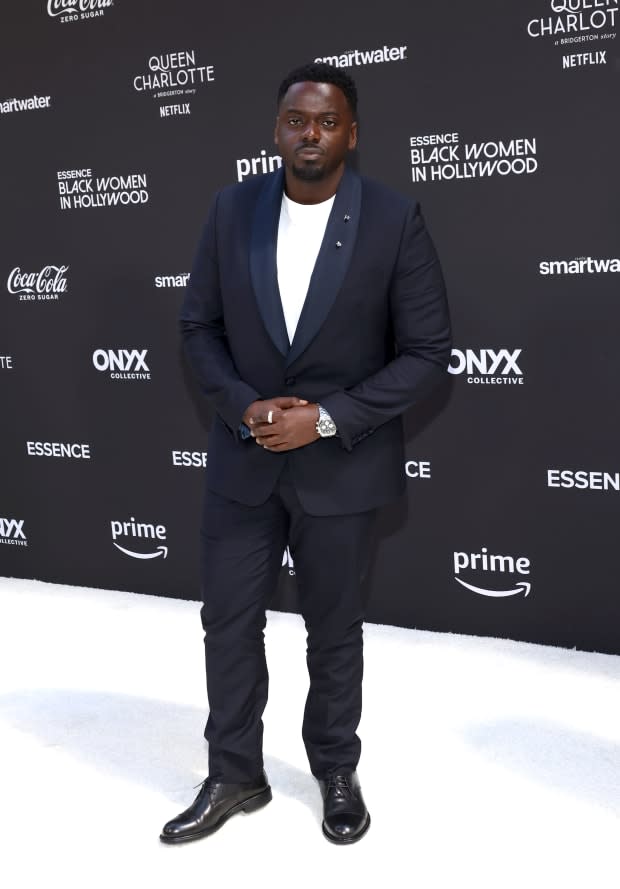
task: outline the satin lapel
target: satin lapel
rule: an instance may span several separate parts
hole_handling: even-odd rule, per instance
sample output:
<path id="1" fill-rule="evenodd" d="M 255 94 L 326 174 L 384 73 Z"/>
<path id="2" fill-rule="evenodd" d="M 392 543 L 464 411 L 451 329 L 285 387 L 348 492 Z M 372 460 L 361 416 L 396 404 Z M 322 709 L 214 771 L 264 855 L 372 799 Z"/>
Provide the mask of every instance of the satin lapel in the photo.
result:
<path id="1" fill-rule="evenodd" d="M 359 222 L 361 203 L 361 180 L 357 174 L 347 168 L 341 180 L 328 221 L 322 243 L 310 282 L 308 291 L 287 359 L 287 366 L 297 359 L 315 337 L 328 314 L 344 281 L 354 250 Z"/>
<path id="2" fill-rule="evenodd" d="M 266 329 L 278 350 L 285 356 L 289 351 L 289 342 L 277 280 L 277 239 L 283 187 L 283 169 L 268 177 L 258 199 L 252 226 L 250 245 L 250 274 L 256 297 L 259 311 Z"/>

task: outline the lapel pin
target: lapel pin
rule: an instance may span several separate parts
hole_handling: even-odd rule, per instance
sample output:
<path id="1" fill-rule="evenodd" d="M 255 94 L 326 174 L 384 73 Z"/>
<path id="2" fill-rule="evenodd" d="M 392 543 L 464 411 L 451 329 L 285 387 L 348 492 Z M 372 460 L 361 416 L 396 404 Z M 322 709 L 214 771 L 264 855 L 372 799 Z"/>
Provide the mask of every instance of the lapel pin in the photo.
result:
<path id="1" fill-rule="evenodd" d="M 338 248 L 342 247 L 342 243 L 339 241 L 336 242 L 336 247 Z"/>
<path id="2" fill-rule="evenodd" d="M 344 222 L 348 222 L 350 219 L 351 218 L 349 214 L 345 214 L 344 218 Z"/>

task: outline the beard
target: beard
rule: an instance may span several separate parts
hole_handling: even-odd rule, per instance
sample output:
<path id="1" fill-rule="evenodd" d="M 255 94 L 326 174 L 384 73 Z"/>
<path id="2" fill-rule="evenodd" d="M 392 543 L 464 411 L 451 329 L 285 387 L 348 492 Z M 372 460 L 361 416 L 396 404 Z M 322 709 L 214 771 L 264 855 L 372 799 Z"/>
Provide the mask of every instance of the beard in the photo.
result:
<path id="1" fill-rule="evenodd" d="M 298 165 L 293 163 L 291 167 L 291 171 L 296 178 L 302 181 L 310 182 L 322 180 L 326 175 L 327 171 L 325 165 L 321 164 L 308 164 Z"/>

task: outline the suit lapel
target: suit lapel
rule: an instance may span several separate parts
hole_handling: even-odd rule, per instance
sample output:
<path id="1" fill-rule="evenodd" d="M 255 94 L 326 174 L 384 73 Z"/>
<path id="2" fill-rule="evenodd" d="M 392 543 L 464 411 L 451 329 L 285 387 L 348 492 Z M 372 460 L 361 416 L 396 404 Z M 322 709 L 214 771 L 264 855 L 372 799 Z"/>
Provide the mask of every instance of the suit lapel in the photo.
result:
<path id="1" fill-rule="evenodd" d="M 266 329 L 278 350 L 285 357 L 289 351 L 289 342 L 277 280 L 277 244 L 278 226 L 282 199 L 284 171 L 281 169 L 273 175 L 267 177 L 258 199 L 252 226 L 250 245 L 250 272 L 260 314 Z"/>
<path id="2" fill-rule="evenodd" d="M 284 169 L 268 176 L 258 198 L 252 226 L 250 244 L 250 272 L 260 314 L 266 329 L 276 347 L 287 360 L 286 365 L 292 364 L 308 346 L 326 319 L 345 278 L 354 251 L 361 207 L 361 181 L 357 174 L 346 168 L 337 191 L 294 338 L 290 347 L 277 279 L 277 236 L 284 180 Z"/>
<path id="3" fill-rule="evenodd" d="M 338 188 L 315 265 L 304 304 L 286 362 L 288 367 L 300 356 L 317 334 L 332 307 L 349 267 L 356 241 L 361 205 L 361 180 L 357 174 L 347 167 Z"/>

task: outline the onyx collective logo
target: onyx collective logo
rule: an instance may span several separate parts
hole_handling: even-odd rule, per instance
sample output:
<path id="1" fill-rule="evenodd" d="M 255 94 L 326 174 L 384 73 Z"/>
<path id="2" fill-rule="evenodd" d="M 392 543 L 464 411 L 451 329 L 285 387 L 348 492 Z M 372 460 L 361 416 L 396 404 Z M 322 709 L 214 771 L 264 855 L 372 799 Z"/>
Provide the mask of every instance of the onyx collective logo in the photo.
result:
<path id="1" fill-rule="evenodd" d="M 0 544 L 6 545 L 27 546 L 28 542 L 25 534 L 23 528 L 25 520 L 19 520 L 11 518 L 0 518 Z"/>
<path id="2" fill-rule="evenodd" d="M 504 348 L 498 349 L 469 350 L 452 349 L 448 373 L 455 375 L 467 374 L 467 383 L 479 385 L 522 385 L 524 379 L 522 371 L 517 361 L 522 353 L 523 349 L 509 350 Z"/>

